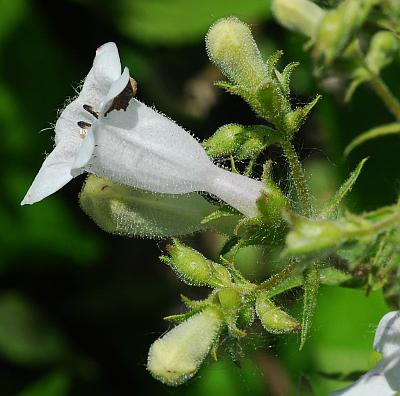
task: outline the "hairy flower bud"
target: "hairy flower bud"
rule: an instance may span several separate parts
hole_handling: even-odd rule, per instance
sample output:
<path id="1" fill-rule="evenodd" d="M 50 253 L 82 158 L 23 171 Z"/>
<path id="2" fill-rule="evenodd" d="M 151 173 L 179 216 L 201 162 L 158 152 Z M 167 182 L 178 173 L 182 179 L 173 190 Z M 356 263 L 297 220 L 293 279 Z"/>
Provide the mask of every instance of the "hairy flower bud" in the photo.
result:
<path id="1" fill-rule="evenodd" d="M 330 63 L 339 55 L 343 52 L 353 39 L 367 17 L 371 9 L 378 0 L 344 0 L 338 7 L 326 13 L 319 26 L 316 36 L 315 56 L 323 56 L 326 63 Z"/>
<path id="2" fill-rule="evenodd" d="M 365 60 L 370 70 L 375 73 L 379 74 L 381 70 L 387 66 L 393 61 L 395 57 L 399 52 L 399 39 L 395 37 L 394 33 L 387 31 L 378 31 L 373 37 Z"/>
<path id="3" fill-rule="evenodd" d="M 241 86 L 254 91 L 262 84 L 267 82 L 267 71 L 259 50 L 247 25 L 235 17 L 230 17 L 219 20 L 211 26 L 206 37 L 206 44 L 208 53 L 210 58 L 222 71 L 230 80 Z"/>
<path id="4" fill-rule="evenodd" d="M 271 144 L 277 140 L 276 133 L 273 129 L 263 125 L 245 126 L 237 124 L 228 124 L 219 128 L 212 137 L 203 142 L 203 146 L 206 150 L 208 155 L 213 158 L 218 157 L 222 157 L 232 155 L 239 160 L 250 158 L 264 149 L 267 145 Z"/>
<path id="5" fill-rule="evenodd" d="M 222 315 L 215 307 L 207 307 L 202 311 L 194 315 L 165 334 L 151 345 L 148 356 L 147 368 L 155 378 L 168 385 L 176 386 L 181 384 L 193 377 L 208 354 L 212 345 L 218 336 L 223 324 Z"/>
<path id="6" fill-rule="evenodd" d="M 301 33 L 314 40 L 318 26 L 325 14 L 325 11 L 313 2 L 308 0 L 273 0 L 272 6 L 272 10 L 276 18 L 280 24 L 289 29 Z"/>
<path id="7" fill-rule="evenodd" d="M 162 259 L 174 269 L 179 276 L 187 283 L 191 285 L 207 285 L 213 287 L 228 286 L 232 282 L 228 271 L 224 266 L 207 259 L 200 253 L 193 249 L 186 246 L 177 240 L 173 240 L 173 245 L 169 245 L 167 248 L 171 257 L 167 257 L 163 256 Z"/>
<path id="8" fill-rule="evenodd" d="M 299 331 L 301 327 L 300 323 L 298 322 L 288 314 L 279 308 L 269 299 L 265 293 L 262 292 L 258 294 L 256 302 L 256 311 L 259 318 L 262 324 L 267 331 L 271 333 L 277 334 L 295 331 Z"/>

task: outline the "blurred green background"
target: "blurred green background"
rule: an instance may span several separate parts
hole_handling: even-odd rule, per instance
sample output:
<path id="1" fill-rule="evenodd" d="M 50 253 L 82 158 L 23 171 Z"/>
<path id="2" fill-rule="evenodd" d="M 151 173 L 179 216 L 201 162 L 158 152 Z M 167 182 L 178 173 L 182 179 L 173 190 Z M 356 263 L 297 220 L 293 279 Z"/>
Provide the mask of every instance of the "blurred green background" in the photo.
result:
<path id="1" fill-rule="evenodd" d="M 299 354 L 297 336 L 278 336 L 266 338 L 263 347 L 235 366 L 228 358 L 206 365 L 194 380 L 177 389 L 167 388 L 150 377 L 145 368 L 148 346 L 168 328 L 162 317 L 182 310 L 178 293 L 193 297 L 205 295 L 205 291 L 186 288 L 157 258 L 165 245 L 164 241 L 134 240 L 104 234 L 79 208 L 78 195 L 85 177 L 76 178 L 58 193 L 31 207 L 19 207 L 20 202 L 44 159 L 53 146 L 51 126 L 67 98 L 75 95 L 75 90 L 90 68 L 96 48 L 108 40 L 118 43 L 123 65 L 127 65 L 139 85 L 138 98 L 167 114 L 201 138 L 209 137 L 219 126 L 229 122 L 248 124 L 258 122 L 243 101 L 218 91 L 211 83 L 222 76 L 208 61 L 204 44 L 204 36 L 209 26 L 219 17 L 235 15 L 250 23 L 261 50 L 266 56 L 276 49 L 285 49 L 284 62 L 301 61 L 301 67 L 293 79 L 295 102 L 302 103 L 319 91 L 324 97 L 298 139 L 298 147 L 307 164 L 312 188 L 319 198 L 325 199 L 364 155 L 372 156 L 352 195 L 351 209 L 364 210 L 393 202 L 398 192 L 398 139 L 390 138 L 370 143 L 355 151 L 348 161 L 342 160 L 342 150 L 352 137 L 373 126 L 390 121 L 390 116 L 370 91 L 362 86 L 350 105 L 343 106 L 344 80 L 332 78 L 316 84 L 308 54 L 303 51 L 304 38 L 282 30 L 272 19 L 268 0 L 172 0 L 56 1 L 0 0 L 0 126 L 1 130 L 0 285 L 0 395 L 37 396 L 119 396 L 131 394 L 152 395 L 272 395 L 322 395 L 341 384 L 326 379 L 321 373 L 364 370 L 369 366 L 375 325 L 387 308 L 379 292 L 366 299 L 362 292 L 329 287 L 323 288 L 311 339 L 304 351 Z M 263 277 L 273 270 L 273 264 L 265 260 L 262 252 L 250 248 L 241 254 L 241 265 L 250 275 Z M 219 239 L 210 233 L 192 238 L 193 244 L 207 255 L 215 254 Z M 400 91 L 395 64 L 384 75 L 395 90 Z M 278 162 L 277 174 L 286 175 L 280 152 L 272 150 L 268 154 Z M 300 293 L 292 293 L 287 299 L 294 309 L 299 305 Z"/>

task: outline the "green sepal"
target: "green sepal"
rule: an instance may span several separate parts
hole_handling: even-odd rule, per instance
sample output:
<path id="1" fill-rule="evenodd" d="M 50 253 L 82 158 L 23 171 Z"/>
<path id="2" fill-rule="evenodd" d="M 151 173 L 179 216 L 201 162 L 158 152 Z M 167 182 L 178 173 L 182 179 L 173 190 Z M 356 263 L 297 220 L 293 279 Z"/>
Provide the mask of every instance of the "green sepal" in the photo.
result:
<path id="1" fill-rule="evenodd" d="M 320 216 L 329 218 L 335 215 L 339 207 L 343 200 L 346 196 L 352 189 L 360 174 L 362 170 L 364 165 L 369 158 L 365 158 L 360 161 L 355 170 L 351 173 L 349 177 L 342 185 L 338 190 L 321 211 Z"/>
<path id="2" fill-rule="evenodd" d="M 317 300 L 318 296 L 320 280 L 320 271 L 318 262 L 314 262 L 304 273 L 304 281 L 303 285 L 304 291 L 303 312 L 301 329 L 300 344 L 299 349 L 301 350 L 304 346 L 311 328 L 313 318 L 317 304 Z"/>
<path id="3" fill-rule="evenodd" d="M 201 224 L 204 224 L 209 222 L 212 221 L 220 219 L 224 217 L 237 216 L 238 218 L 242 216 L 240 212 L 228 205 L 223 205 L 220 207 L 215 211 L 211 213 L 205 217 L 201 220 Z"/>
<path id="4" fill-rule="evenodd" d="M 318 95 L 313 99 L 306 105 L 302 107 L 299 107 L 285 115 L 285 125 L 287 133 L 287 139 L 291 139 L 295 133 L 299 130 L 307 118 L 310 112 L 318 102 L 322 95 Z"/>
<path id="5" fill-rule="evenodd" d="M 293 62 L 288 64 L 287 64 L 283 70 L 280 75 L 280 80 L 283 90 L 286 95 L 290 95 L 290 84 L 292 73 L 299 67 L 300 63 L 298 62 Z"/>
<path id="6" fill-rule="evenodd" d="M 227 324 L 230 335 L 236 337 L 244 337 L 247 333 L 243 330 L 239 329 L 237 325 L 237 321 L 239 314 L 239 310 L 242 304 L 242 299 L 240 294 L 233 288 L 223 288 L 218 291 L 216 295 L 220 305 L 224 318 L 226 324 Z"/>

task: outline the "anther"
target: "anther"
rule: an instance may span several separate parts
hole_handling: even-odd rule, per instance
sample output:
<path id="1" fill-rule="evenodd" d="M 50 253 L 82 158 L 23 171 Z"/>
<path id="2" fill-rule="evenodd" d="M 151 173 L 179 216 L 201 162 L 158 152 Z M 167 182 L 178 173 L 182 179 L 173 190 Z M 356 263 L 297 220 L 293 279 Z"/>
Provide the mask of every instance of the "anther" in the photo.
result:
<path id="1" fill-rule="evenodd" d="M 91 124 L 84 121 L 78 121 L 77 124 L 81 129 L 86 129 L 91 127 Z"/>
<path id="2" fill-rule="evenodd" d="M 85 104 L 83 106 L 84 110 L 85 110 L 95 117 L 97 120 L 99 116 L 99 113 L 94 110 L 92 106 Z"/>

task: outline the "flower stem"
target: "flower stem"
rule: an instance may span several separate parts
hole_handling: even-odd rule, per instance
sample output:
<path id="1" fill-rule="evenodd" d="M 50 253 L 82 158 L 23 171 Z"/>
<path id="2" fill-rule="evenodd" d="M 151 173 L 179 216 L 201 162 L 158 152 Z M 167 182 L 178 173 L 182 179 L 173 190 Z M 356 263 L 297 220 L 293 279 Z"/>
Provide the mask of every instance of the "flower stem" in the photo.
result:
<path id="1" fill-rule="evenodd" d="M 282 141 L 281 146 L 289 165 L 297 193 L 298 199 L 302 206 L 303 214 L 307 216 L 312 216 L 312 204 L 310 195 L 306 181 L 304 171 L 302 165 L 294 148 L 290 141 Z"/>
<path id="2" fill-rule="evenodd" d="M 370 81 L 370 84 L 375 93 L 380 97 L 382 101 L 390 112 L 394 115 L 397 120 L 400 120 L 400 103 L 390 90 L 388 86 L 385 83 L 380 77 L 375 75 Z"/>

